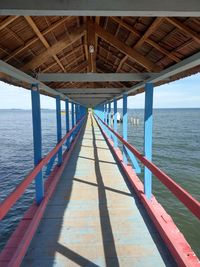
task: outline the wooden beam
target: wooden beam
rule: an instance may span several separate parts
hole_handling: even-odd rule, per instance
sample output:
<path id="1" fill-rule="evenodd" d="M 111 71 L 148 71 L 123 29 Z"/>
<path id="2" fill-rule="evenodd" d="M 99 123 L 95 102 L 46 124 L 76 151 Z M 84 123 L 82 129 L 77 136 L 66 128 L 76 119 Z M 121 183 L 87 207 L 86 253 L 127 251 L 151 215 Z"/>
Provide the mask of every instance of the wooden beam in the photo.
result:
<path id="1" fill-rule="evenodd" d="M 163 20 L 165 18 L 156 18 L 153 22 L 148 28 L 144 34 L 143 32 L 143 34 L 136 44 L 132 47 L 135 49 L 139 49 L 141 46 L 145 41 L 159 26 Z M 126 55 L 122 60 L 119 65 L 117 69 L 117 73 L 119 70 L 127 59 L 128 59 L 128 55 Z"/>
<path id="2" fill-rule="evenodd" d="M 120 62 L 117 68 L 116 72 L 120 72 L 119 71 L 122 67 L 125 62 L 128 58 L 126 55 L 124 57 Z"/>
<path id="3" fill-rule="evenodd" d="M 180 59 L 177 57 L 175 52 L 170 52 L 152 40 L 147 38 L 145 41 L 145 42 L 149 44 L 156 49 L 171 59 L 176 62 L 180 62 Z M 117 17 L 111 17 L 114 21 L 120 24 L 120 26 L 121 26 L 128 30 L 135 36 L 135 35 L 140 38 L 142 37 L 142 34 L 136 30 L 131 26 Z M 122 66 L 124 62 L 122 62 L 121 66 Z"/>
<path id="4" fill-rule="evenodd" d="M 191 29 L 186 25 L 175 18 L 171 18 L 167 17 L 165 19 L 172 24 L 181 31 L 187 35 L 191 37 L 199 44 L 200 44 L 200 35 Z"/>
<path id="5" fill-rule="evenodd" d="M 96 72 L 96 59 L 95 42 L 95 31 L 94 24 L 90 18 L 87 22 L 87 40 L 88 58 L 88 62 L 89 72 Z"/>
<path id="6" fill-rule="evenodd" d="M 15 20 L 20 16 L 10 16 L 8 17 L 1 22 L 0 25 L 0 30 L 2 30 Z"/>
<path id="7" fill-rule="evenodd" d="M 63 57 L 61 58 L 60 59 L 61 62 L 66 59 L 66 61 L 68 61 L 68 57 L 69 57 L 75 53 L 80 49 L 82 48 L 82 45 L 79 46 L 68 53 Z M 57 62 L 55 62 L 51 64 L 45 68 L 40 71 L 45 72 L 46 72 L 57 64 Z M 66 71 L 68 70 L 68 66 L 75 64 L 73 63 L 77 61 L 77 57 L 75 60 L 70 62 L 67 66 Z"/>
<path id="8" fill-rule="evenodd" d="M 95 47 L 96 57 L 97 57 L 98 43 L 98 35 L 95 34 Z M 96 24 L 99 25 L 100 21 L 100 17 L 98 15 L 95 19 Z"/>
<path id="9" fill-rule="evenodd" d="M 139 40 L 134 46 L 135 49 L 141 48 L 140 47 L 151 34 L 159 27 L 164 18 L 160 17 L 159 17 L 157 18 L 156 18 L 153 22 L 148 28 L 145 33 L 144 32 L 142 36 Z"/>
<path id="10" fill-rule="evenodd" d="M 95 30 L 96 34 L 110 44 L 118 49 L 123 53 L 128 56 L 148 70 L 157 72 L 161 71 L 161 68 L 150 61 L 144 56 L 142 55 L 138 52 L 125 44 L 109 33 L 101 27 L 99 25 L 95 24 Z"/>
<path id="11" fill-rule="evenodd" d="M 3 59 L 6 63 L 7 62 L 17 55 L 22 52 L 30 46 L 32 45 L 39 40 L 39 39 L 38 35 L 37 37 L 34 37 L 28 41 L 26 43 L 15 50 L 8 56 L 7 56 Z M 43 31 L 41 32 L 43 36 L 54 30 L 59 26 L 68 20 L 72 18 L 70 17 L 66 17 L 64 18 L 63 18 L 51 25 Z"/>
<path id="12" fill-rule="evenodd" d="M 30 16 L 26 16 L 24 17 L 25 19 L 31 27 L 32 29 L 35 33 L 46 48 L 49 48 L 50 46 L 49 44 L 42 34 L 33 20 Z M 65 72 L 65 69 L 60 61 L 56 55 L 54 55 L 56 54 L 52 55 L 55 60 L 62 70 Z"/>
<path id="13" fill-rule="evenodd" d="M 73 43 L 82 37 L 85 33 L 85 25 L 82 26 L 68 36 L 66 36 L 59 41 L 57 43 L 50 47 L 48 49 L 32 59 L 32 60 L 23 66 L 22 69 L 24 71 L 33 70 L 42 64 L 50 58 L 48 57 L 52 57 L 52 54 L 56 54 L 60 52 L 64 49 L 68 47 Z"/>

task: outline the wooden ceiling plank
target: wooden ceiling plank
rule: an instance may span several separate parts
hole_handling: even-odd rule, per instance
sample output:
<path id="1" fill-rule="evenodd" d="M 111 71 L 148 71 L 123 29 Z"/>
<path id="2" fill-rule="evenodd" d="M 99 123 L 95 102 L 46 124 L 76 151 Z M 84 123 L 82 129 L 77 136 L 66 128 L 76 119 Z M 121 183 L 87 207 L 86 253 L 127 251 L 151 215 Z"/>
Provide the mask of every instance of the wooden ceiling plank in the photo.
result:
<path id="1" fill-rule="evenodd" d="M 0 25 L 0 30 L 2 30 L 15 20 L 20 16 L 10 16 L 8 17 L 1 22 Z"/>
<path id="2" fill-rule="evenodd" d="M 148 28 L 145 33 L 142 34 L 142 36 L 134 46 L 135 49 L 141 48 L 140 47 L 151 34 L 158 28 L 164 19 L 163 17 L 159 17 L 157 18 L 153 21 L 153 22 Z"/>
<path id="3" fill-rule="evenodd" d="M 179 19 L 166 17 L 165 19 L 170 23 L 172 24 L 181 31 L 185 33 L 187 35 L 191 37 L 199 44 L 200 44 L 200 35 L 191 29 L 186 25 L 178 20 Z"/>
<path id="4" fill-rule="evenodd" d="M 23 45 L 18 48 L 12 52 L 13 53 L 3 59 L 6 63 L 7 62 L 17 55 L 22 52 L 30 46 L 32 45 L 40 39 L 38 37 L 34 37 L 28 41 Z M 54 30 L 70 18 L 71 17 L 66 17 L 64 18 L 63 18 L 51 25 L 43 31 L 41 32 L 43 36 Z"/>
<path id="5" fill-rule="evenodd" d="M 156 49 L 165 55 L 170 58 L 174 61 L 176 62 L 180 62 L 180 60 L 176 55 L 176 53 L 172 51 L 170 52 L 152 40 L 146 37 L 145 42 L 149 44 Z M 140 33 L 132 27 L 122 20 L 116 17 L 112 17 L 113 20 L 118 23 L 122 26 L 128 30 L 134 35 L 135 35 L 140 38 L 142 37 L 142 34 Z M 121 67 L 125 61 L 125 59 L 122 63 Z M 120 68 L 118 68 L 118 72 L 119 70 Z"/>
<path id="6" fill-rule="evenodd" d="M 66 36 L 59 41 L 55 44 L 48 48 L 48 49 L 32 59 L 31 61 L 26 64 L 22 67 L 22 70 L 25 71 L 33 70 L 48 60 L 49 57 L 52 57 L 52 54 L 56 54 L 60 52 L 64 49 L 68 47 L 73 43 L 85 35 L 85 25 L 82 26 L 68 36 Z"/>
<path id="7" fill-rule="evenodd" d="M 68 53 L 67 53 L 64 57 L 60 58 L 61 63 L 64 59 L 65 60 L 69 61 L 68 60 L 67 58 L 75 53 L 82 48 L 82 45 L 79 46 Z M 58 63 L 55 62 L 51 64 L 45 68 L 40 71 L 45 72 L 47 71 L 53 67 Z M 66 66 L 69 66 L 75 63 L 77 59 L 76 60 L 70 61 L 70 63 Z"/>
<path id="8" fill-rule="evenodd" d="M 142 34 L 140 38 L 137 42 L 133 47 L 135 49 L 137 49 L 141 47 L 141 46 L 145 41 L 159 26 L 163 20 L 163 18 L 156 18 L 153 22 L 148 28 L 144 34 Z M 119 71 L 124 63 L 128 58 L 128 55 L 126 55 L 121 61 L 117 69 L 117 73 Z"/>
<path id="9" fill-rule="evenodd" d="M 118 49 L 123 53 L 131 58 L 135 61 L 140 65 L 141 65 L 146 69 L 150 71 L 153 71 L 157 72 L 161 71 L 161 67 L 157 66 L 152 62 L 147 59 L 146 58 L 146 57 L 142 55 L 138 52 L 125 44 L 119 40 L 111 34 L 101 27 L 99 25 L 95 24 L 95 28 L 96 34 L 110 44 Z"/>
<path id="10" fill-rule="evenodd" d="M 76 72 L 74 73 L 78 72 L 77 73 L 80 72 L 81 72 L 87 68 L 88 64 L 88 62 L 84 61 L 83 62 L 79 64 L 79 65 L 75 67 L 70 70 L 72 72 Z"/>
<path id="11" fill-rule="evenodd" d="M 50 46 L 46 39 L 44 38 L 43 34 L 42 34 L 33 20 L 30 16 L 26 16 L 24 17 L 32 29 L 35 33 L 46 48 L 49 48 Z M 54 53 L 53 56 L 53 57 L 62 70 L 65 72 L 65 69 L 62 64 L 58 58 Z"/>

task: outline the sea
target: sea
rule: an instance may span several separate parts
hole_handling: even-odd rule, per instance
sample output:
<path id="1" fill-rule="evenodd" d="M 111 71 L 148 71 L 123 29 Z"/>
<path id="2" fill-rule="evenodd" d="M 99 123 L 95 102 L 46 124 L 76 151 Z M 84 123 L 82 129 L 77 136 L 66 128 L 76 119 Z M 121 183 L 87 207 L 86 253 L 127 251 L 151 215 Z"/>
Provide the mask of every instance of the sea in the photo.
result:
<path id="1" fill-rule="evenodd" d="M 195 198 L 200 202 L 200 109 L 154 109 L 153 124 L 153 161 L 159 168 L 165 172 L 176 182 L 186 190 Z M 31 110 L 0 110 L 0 201 L 4 200 L 9 193 L 18 185 L 33 167 L 33 151 L 32 128 L 32 115 Z M 200 223 L 184 205 L 155 177 L 153 177 L 153 193 L 171 216 L 199 258 L 200 256 Z M 25 212 L 34 199 L 34 183 L 32 183 L 25 192 L 24 194 L 0 223 L 0 251 L 5 245 L 6 241 L 14 230 Z M 144 110 L 140 109 L 128 109 L 128 142 L 135 146 L 141 152 L 143 152 L 143 140 L 144 126 L 143 122 L 144 116 Z M 42 153 L 44 157 L 56 144 L 56 114 L 55 110 L 42 110 L 41 116 L 42 124 Z M 64 137 L 65 131 L 65 115 L 62 115 L 62 134 Z M 118 132 L 122 135 L 122 124 L 118 124 Z M 143 181 L 143 171 L 140 177 Z"/>

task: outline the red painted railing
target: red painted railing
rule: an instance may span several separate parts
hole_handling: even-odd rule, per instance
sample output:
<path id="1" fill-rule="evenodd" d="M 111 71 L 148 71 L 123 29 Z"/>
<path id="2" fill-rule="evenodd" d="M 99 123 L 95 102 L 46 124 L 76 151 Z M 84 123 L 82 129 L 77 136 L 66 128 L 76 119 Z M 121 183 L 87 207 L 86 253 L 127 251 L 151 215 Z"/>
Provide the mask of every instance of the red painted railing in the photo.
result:
<path id="1" fill-rule="evenodd" d="M 49 161 L 52 157 L 56 155 L 56 154 L 60 148 L 66 141 L 77 129 L 77 128 L 81 126 L 85 117 L 82 117 L 82 118 L 63 138 L 41 161 L 40 162 L 24 179 L 8 196 L 5 200 L 0 203 L 0 220 L 4 218 L 11 208 L 22 195 L 26 189 L 38 174 L 42 169 Z"/>
<path id="2" fill-rule="evenodd" d="M 137 149 L 126 141 L 117 133 L 110 127 L 105 123 L 96 115 L 95 115 L 102 124 L 108 128 L 110 132 L 111 132 L 120 140 L 122 144 L 126 146 L 143 164 L 145 166 L 166 186 L 186 207 L 198 218 L 200 219 L 200 202 L 199 202 L 194 198 L 185 190 L 180 186 L 170 177 L 162 171 L 154 164 L 143 156 Z"/>

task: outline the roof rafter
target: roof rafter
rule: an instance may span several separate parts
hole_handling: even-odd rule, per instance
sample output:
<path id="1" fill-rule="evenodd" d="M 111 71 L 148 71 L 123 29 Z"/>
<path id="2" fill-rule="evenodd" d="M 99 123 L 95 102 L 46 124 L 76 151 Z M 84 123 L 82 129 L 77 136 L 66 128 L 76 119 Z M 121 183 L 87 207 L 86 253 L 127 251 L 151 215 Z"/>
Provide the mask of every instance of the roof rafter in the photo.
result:
<path id="1" fill-rule="evenodd" d="M 147 38 L 143 41 L 149 44 L 156 49 L 171 59 L 176 62 L 179 62 L 180 60 L 176 55 L 176 53 L 172 51 L 173 52 L 170 52 L 152 40 L 148 38 Z M 122 20 L 116 17 L 111 17 L 114 21 L 118 23 L 123 27 L 130 31 L 133 35 L 135 35 L 140 38 L 142 37 L 142 34 L 136 30 L 132 27 Z"/>
<path id="2" fill-rule="evenodd" d="M 157 18 L 156 18 L 153 22 L 148 28 L 146 31 L 137 42 L 133 47 L 135 49 L 141 48 L 140 47 L 151 34 L 159 27 L 164 18 L 159 17 Z M 126 55 L 121 61 L 118 68 L 117 69 L 118 72 L 119 70 L 127 59 L 128 59 L 128 55 Z"/>
<path id="3" fill-rule="evenodd" d="M 0 30 L 4 29 L 6 27 L 20 16 L 10 16 L 8 17 L 1 22 L 0 25 Z"/>
<path id="4" fill-rule="evenodd" d="M 153 22 L 148 28 L 139 40 L 134 46 L 134 48 L 138 49 L 145 41 L 160 25 L 161 23 L 164 19 L 165 18 L 159 17 L 157 18 L 156 18 Z"/>
<path id="5" fill-rule="evenodd" d="M 95 30 L 94 25 L 92 21 L 93 20 L 88 19 L 87 22 L 87 40 L 88 58 L 88 62 L 89 72 L 96 72 L 96 58 L 95 41 Z"/>
<path id="6" fill-rule="evenodd" d="M 85 35 L 85 25 L 82 26 L 68 36 L 66 36 L 59 41 L 55 44 L 48 48 L 48 49 L 32 59 L 31 61 L 26 64 L 22 67 L 22 70 L 25 71 L 33 70 L 42 64 L 50 58 L 48 57 L 52 57 L 52 54 L 56 54 L 60 52 L 64 49 L 68 47 L 73 43 L 79 39 L 84 35 Z"/>
<path id="7" fill-rule="evenodd" d="M 120 50 L 123 53 L 128 56 L 148 70 L 157 72 L 161 71 L 161 68 L 152 62 L 148 60 L 145 56 L 142 55 L 138 52 L 125 44 L 119 40 L 111 34 L 101 27 L 99 25 L 95 24 L 95 30 L 96 34 L 107 42 L 108 42 L 113 46 Z"/>
<path id="8" fill-rule="evenodd" d="M 82 45 L 79 46 L 75 48 L 71 51 L 61 58 L 60 59 L 61 62 L 64 60 L 68 61 L 68 57 L 69 57 L 75 53 L 82 48 Z M 44 69 L 42 69 L 42 72 L 46 72 L 47 71 L 53 67 L 58 63 L 56 62 L 54 62 L 48 66 Z M 69 67 L 71 65 L 72 65 L 77 61 L 77 57 L 76 60 L 70 61 L 70 63 L 66 66 Z M 67 69 L 66 67 L 66 72 L 68 69 L 68 67 Z"/>
<path id="9" fill-rule="evenodd" d="M 191 37 L 199 44 L 200 44 L 200 35 L 195 32 L 186 25 L 175 18 L 171 18 L 167 17 L 165 19 L 172 24 L 177 28 L 184 32 L 185 34 L 190 36 Z"/>
<path id="10" fill-rule="evenodd" d="M 6 63 L 7 62 L 17 55 L 22 52 L 30 46 L 32 45 L 39 40 L 39 39 L 38 35 L 37 37 L 34 37 L 28 41 L 26 43 L 15 50 L 10 54 L 3 59 Z M 64 18 L 63 18 L 51 25 L 43 31 L 41 33 L 43 36 L 47 34 L 52 31 L 58 27 L 63 23 L 68 20 L 72 18 L 70 17 L 66 17 Z"/>
<path id="11" fill-rule="evenodd" d="M 30 16 L 26 16 L 24 17 L 25 19 L 31 27 L 32 29 L 35 33 L 46 48 L 49 48 L 50 46 L 49 44 L 43 35 L 40 31 L 37 26 L 33 20 Z M 62 70 L 65 72 L 65 69 L 60 61 L 57 56 L 57 55 L 54 54 L 52 55 L 55 60 Z"/>

